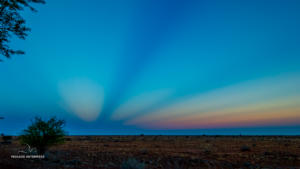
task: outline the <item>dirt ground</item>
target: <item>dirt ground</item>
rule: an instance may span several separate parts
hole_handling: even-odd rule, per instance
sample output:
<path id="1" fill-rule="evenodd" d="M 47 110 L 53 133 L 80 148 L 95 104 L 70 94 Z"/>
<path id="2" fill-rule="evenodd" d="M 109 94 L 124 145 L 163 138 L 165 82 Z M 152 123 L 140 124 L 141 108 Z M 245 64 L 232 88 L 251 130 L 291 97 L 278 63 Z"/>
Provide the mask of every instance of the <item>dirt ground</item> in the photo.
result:
<path id="1" fill-rule="evenodd" d="M 142 136 L 67 136 L 65 144 L 51 147 L 45 155 L 46 159 L 12 159 L 11 156 L 17 154 L 20 149 L 25 149 L 18 142 L 16 137 L 11 144 L 4 144 L 0 145 L 0 169 L 33 168 L 48 169 L 57 168 L 62 169 L 66 168 L 70 169 L 74 168 L 95 169 L 117 169 L 126 167 L 125 161 L 129 159 L 136 159 L 136 163 L 140 164 L 144 163 L 145 169 L 204 169 L 208 168 L 233 169 L 237 168 L 250 169 L 278 169 L 283 168 L 296 169 L 300 169 L 300 136 L 296 137 L 288 136 Z"/>

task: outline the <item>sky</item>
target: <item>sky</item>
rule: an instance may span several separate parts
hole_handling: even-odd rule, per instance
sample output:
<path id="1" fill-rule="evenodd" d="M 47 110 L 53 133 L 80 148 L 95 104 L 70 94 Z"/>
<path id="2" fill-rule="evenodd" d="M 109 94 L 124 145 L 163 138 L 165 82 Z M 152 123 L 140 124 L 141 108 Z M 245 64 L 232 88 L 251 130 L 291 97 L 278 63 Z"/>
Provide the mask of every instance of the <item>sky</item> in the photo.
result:
<path id="1" fill-rule="evenodd" d="M 22 13 L 31 31 L 26 40 L 12 39 L 11 46 L 25 51 L 26 55 L 17 55 L 0 63 L 0 116 L 6 117 L 0 123 L 0 132 L 7 134 L 17 135 L 30 124 L 30 120 L 37 116 L 47 119 L 53 116 L 66 120 L 66 130 L 70 135 L 159 134 L 182 135 L 216 134 L 227 135 L 243 134 L 260 135 L 300 135 L 300 1 L 296 0 L 165 0 L 91 0 L 87 1 L 77 0 L 52 0 L 43 5 L 36 5 L 37 14 L 26 10 Z"/>

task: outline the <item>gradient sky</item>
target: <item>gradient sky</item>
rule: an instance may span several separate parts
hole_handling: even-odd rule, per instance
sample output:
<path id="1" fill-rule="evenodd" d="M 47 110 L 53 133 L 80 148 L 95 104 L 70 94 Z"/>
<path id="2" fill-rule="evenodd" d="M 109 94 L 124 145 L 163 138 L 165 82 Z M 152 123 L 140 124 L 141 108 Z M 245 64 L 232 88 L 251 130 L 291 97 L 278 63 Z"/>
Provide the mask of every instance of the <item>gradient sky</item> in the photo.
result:
<path id="1" fill-rule="evenodd" d="M 32 30 L 26 41 L 15 39 L 11 43 L 14 48 L 25 50 L 26 55 L 16 56 L 0 64 L 0 115 L 6 118 L 0 121 L 0 131 L 9 134 L 20 134 L 34 116 L 48 117 L 55 116 L 67 120 L 66 130 L 71 134 L 241 134 L 283 134 L 300 135 L 300 0 L 294 0 L 135 0 L 91 0 L 87 1 L 77 0 L 49 0 L 46 5 L 37 5 L 38 13 L 24 11 L 24 16 Z"/>

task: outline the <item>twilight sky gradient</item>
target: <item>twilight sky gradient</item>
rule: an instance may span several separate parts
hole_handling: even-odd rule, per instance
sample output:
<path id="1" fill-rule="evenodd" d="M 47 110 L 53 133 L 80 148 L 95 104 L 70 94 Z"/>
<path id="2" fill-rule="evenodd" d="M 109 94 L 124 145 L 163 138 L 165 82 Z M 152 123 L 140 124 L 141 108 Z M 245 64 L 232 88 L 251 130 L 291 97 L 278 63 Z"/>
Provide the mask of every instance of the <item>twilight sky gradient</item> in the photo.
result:
<path id="1" fill-rule="evenodd" d="M 26 41 L 13 39 L 12 46 L 26 51 L 26 55 L 16 56 L 0 64 L 0 115 L 6 118 L 0 121 L 0 131 L 9 134 L 17 134 L 29 124 L 31 119 L 37 115 L 47 118 L 54 115 L 67 121 L 66 129 L 71 134 L 241 134 L 284 134 L 300 135 L 300 0 L 131 0 L 49 0 L 46 5 L 37 6 L 39 13 L 23 12 L 32 31 Z"/>

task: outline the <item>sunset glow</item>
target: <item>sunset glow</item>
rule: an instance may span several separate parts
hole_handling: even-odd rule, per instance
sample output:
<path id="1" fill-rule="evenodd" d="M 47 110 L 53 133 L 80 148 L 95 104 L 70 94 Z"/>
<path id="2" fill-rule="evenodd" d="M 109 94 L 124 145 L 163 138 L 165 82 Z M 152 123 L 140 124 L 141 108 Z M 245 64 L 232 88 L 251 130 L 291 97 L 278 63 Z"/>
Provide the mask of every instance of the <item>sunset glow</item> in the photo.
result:
<path id="1" fill-rule="evenodd" d="M 211 0 L 163 0 L 159 1 L 147 0 L 93 0 L 86 2 L 75 0 L 51 0 L 44 5 L 37 6 L 38 14 L 33 14 L 29 11 L 23 11 L 26 22 L 32 29 L 28 38 L 24 42 L 13 37 L 12 42 L 13 48 L 25 50 L 26 54 L 7 59 L 0 63 L 0 117 L 5 117 L 0 124 L 0 128 L 8 133 L 15 134 L 35 116 L 47 117 L 56 116 L 66 120 L 70 134 L 141 134 L 158 134 L 162 133 L 183 134 L 187 133 L 198 134 L 205 133 L 228 134 L 221 129 L 234 128 L 229 134 L 237 134 L 246 127 L 249 134 L 286 134 L 288 129 L 290 134 L 300 135 L 300 1 L 294 0 L 286 1 L 240 0 Z M 274 127 L 273 133 L 268 128 Z"/>

